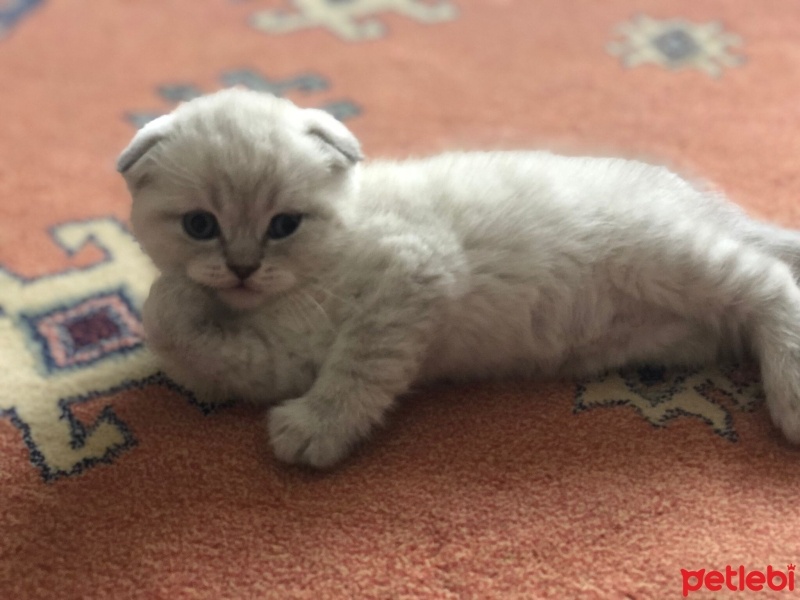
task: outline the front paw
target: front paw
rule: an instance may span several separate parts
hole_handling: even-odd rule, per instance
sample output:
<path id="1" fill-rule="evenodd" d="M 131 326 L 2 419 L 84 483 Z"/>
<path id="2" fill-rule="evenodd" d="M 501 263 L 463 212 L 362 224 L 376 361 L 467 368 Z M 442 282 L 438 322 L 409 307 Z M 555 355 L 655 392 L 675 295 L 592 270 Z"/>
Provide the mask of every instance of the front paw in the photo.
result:
<path id="1" fill-rule="evenodd" d="M 322 469 L 330 467 L 345 457 L 358 436 L 335 420 L 323 419 L 318 411 L 314 410 L 311 399 L 298 398 L 271 409 L 268 418 L 268 427 L 271 445 L 276 456 L 281 461 L 292 464 L 300 464 Z"/>

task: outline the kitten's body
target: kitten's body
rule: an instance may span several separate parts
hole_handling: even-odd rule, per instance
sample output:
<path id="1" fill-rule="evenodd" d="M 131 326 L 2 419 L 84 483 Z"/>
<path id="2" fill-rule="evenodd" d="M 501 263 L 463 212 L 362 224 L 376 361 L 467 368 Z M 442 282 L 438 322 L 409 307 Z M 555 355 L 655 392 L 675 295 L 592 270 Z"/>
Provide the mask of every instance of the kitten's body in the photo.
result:
<path id="1" fill-rule="evenodd" d="M 273 131 L 300 135 L 310 128 L 285 126 L 304 112 L 278 100 L 229 91 L 188 107 L 156 142 L 155 159 L 135 164 L 127 176 L 135 197 L 134 224 L 140 240 L 163 271 L 145 307 L 145 325 L 153 349 L 161 356 L 168 374 L 207 400 L 241 397 L 260 402 L 289 401 L 270 410 L 270 431 L 276 454 L 284 460 L 322 466 L 332 464 L 381 420 L 396 396 L 418 383 L 483 377 L 585 375 L 635 362 L 693 364 L 743 356 L 751 350 L 760 361 L 773 418 L 790 438 L 800 442 L 800 293 L 791 274 L 800 252 L 798 235 L 752 221 L 722 199 L 695 188 L 663 168 L 618 159 L 570 158 L 537 152 L 447 154 L 425 160 L 352 166 L 357 151 L 336 127 L 322 134 L 327 171 L 302 171 L 317 160 L 312 147 L 289 136 L 255 133 L 252 119 L 260 115 Z M 263 243 L 261 269 L 252 275 L 258 301 L 241 303 L 226 283 L 217 285 L 219 266 L 207 257 L 199 268 L 193 255 L 163 256 L 165 229 L 152 233 L 169 214 L 185 212 L 201 200 L 184 193 L 193 178 L 228 181 L 230 195 L 217 214 L 223 231 L 263 230 L 256 222 L 294 206 L 308 216 L 293 240 Z M 199 135 L 213 141 L 202 150 L 180 145 L 182 139 Z M 267 194 L 255 190 L 273 189 L 273 204 L 253 209 Z M 233 243 L 222 234 L 219 243 L 228 261 Z M 249 201 L 237 186 L 248 180 Z M 275 189 L 293 190 L 283 200 Z"/>

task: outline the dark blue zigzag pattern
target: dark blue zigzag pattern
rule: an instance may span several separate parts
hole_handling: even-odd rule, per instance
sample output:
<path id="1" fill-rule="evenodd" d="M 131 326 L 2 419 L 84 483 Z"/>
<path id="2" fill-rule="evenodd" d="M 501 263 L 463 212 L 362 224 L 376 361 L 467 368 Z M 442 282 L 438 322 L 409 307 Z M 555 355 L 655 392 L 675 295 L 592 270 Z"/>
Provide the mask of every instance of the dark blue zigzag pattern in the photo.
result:
<path id="1" fill-rule="evenodd" d="M 30 454 L 30 460 L 39 470 L 44 481 L 49 483 L 64 477 L 79 474 L 98 464 L 110 464 L 121 454 L 137 445 L 137 441 L 128 425 L 117 416 L 110 405 L 105 407 L 95 421 L 88 425 L 80 421 L 73 413 L 71 407 L 77 405 L 104 397 L 109 397 L 124 391 L 158 385 L 183 395 L 206 416 L 231 404 L 209 405 L 198 402 L 191 393 L 174 383 L 160 372 L 143 379 L 126 381 L 117 386 L 104 390 L 99 390 L 83 395 L 64 398 L 60 400 L 61 417 L 70 423 L 70 446 L 76 449 L 82 447 L 90 435 L 103 423 L 113 424 L 122 432 L 124 441 L 107 449 L 103 456 L 87 458 L 67 471 L 50 468 L 32 438 L 28 424 L 19 417 L 15 409 L 5 411 L 0 409 L 0 417 L 6 417 L 21 431 L 23 440 Z"/>

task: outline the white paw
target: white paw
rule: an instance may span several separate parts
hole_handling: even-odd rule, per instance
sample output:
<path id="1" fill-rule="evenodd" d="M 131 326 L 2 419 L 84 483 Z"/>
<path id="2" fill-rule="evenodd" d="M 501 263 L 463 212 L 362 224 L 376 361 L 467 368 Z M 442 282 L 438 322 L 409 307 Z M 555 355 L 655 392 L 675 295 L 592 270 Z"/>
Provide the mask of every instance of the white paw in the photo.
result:
<path id="1" fill-rule="evenodd" d="M 286 463 L 306 465 L 317 468 L 327 468 L 341 460 L 348 452 L 357 436 L 349 434 L 334 421 L 330 422 L 320 418 L 319 412 L 313 410 L 308 399 L 300 398 L 287 402 L 270 410 L 268 417 L 268 427 L 271 445 L 277 458 Z"/>

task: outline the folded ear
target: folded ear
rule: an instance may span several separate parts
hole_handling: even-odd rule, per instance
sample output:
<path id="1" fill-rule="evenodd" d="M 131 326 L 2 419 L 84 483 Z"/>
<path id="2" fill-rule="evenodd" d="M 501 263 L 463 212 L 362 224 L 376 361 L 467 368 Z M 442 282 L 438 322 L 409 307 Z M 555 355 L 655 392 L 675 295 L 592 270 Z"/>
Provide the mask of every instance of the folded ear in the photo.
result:
<path id="1" fill-rule="evenodd" d="M 306 132 L 320 141 L 323 148 L 329 155 L 333 162 L 333 166 L 339 168 L 346 168 L 363 159 L 359 142 L 346 126 L 325 111 L 317 109 L 305 109 L 303 112 L 306 119 Z"/>
<path id="2" fill-rule="evenodd" d="M 126 149 L 122 152 L 118 158 L 116 166 L 118 171 L 123 174 L 138 161 L 154 146 L 166 136 L 172 127 L 173 120 L 172 115 L 168 114 L 157 118 L 149 122 L 139 129 Z"/>

